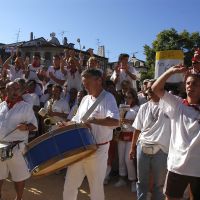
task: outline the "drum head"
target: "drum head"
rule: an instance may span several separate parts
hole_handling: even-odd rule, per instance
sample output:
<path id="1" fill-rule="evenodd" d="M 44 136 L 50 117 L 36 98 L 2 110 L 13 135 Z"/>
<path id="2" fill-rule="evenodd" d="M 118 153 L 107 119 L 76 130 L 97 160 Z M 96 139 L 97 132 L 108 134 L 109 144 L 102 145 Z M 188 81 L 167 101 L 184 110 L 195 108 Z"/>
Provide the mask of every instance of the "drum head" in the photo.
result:
<path id="1" fill-rule="evenodd" d="M 87 150 L 80 149 L 72 152 L 69 152 L 61 156 L 59 156 L 51 160 L 50 160 L 45 163 L 38 166 L 34 169 L 33 168 L 32 175 L 36 177 L 52 174 L 51 173 L 58 171 L 56 170 L 59 170 L 65 168 L 70 165 L 83 159 L 89 156 L 94 153 L 97 149 L 97 147 L 96 145 L 92 145 L 89 147 L 87 147 Z"/>

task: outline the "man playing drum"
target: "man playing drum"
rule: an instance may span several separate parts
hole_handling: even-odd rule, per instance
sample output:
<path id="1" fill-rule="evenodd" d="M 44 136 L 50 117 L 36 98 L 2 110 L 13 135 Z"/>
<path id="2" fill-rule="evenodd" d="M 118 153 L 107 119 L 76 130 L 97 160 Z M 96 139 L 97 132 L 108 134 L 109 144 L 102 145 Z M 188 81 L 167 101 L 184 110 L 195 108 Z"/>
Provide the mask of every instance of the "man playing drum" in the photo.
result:
<path id="1" fill-rule="evenodd" d="M 1 154 L 0 167 L 0 191 L 1 191 L 3 180 L 7 178 L 9 171 L 14 182 L 17 195 L 16 200 L 21 200 L 22 198 L 24 188 L 25 184 L 25 180 L 29 178 L 30 174 L 29 172 L 22 153 L 24 150 L 25 144 L 28 140 L 28 135 L 29 131 L 37 130 L 37 121 L 33 111 L 32 106 L 27 103 L 23 101 L 19 91 L 19 86 L 17 82 L 11 82 L 6 85 L 7 95 L 6 100 L 0 104 L 0 142 L 7 142 L 8 146 L 11 146 L 12 152 L 10 153 L 10 157 L 2 157 L 2 149 L 0 149 Z M 0 200 L 1 198 L 1 192 L 0 194 Z"/>
<path id="2" fill-rule="evenodd" d="M 88 93 L 82 100 L 78 110 L 76 114 L 71 120 L 78 123 L 82 123 L 82 118 L 87 111 L 95 101 L 101 93 L 105 92 L 105 96 L 102 99 L 86 121 L 83 122 L 88 125 L 91 129 L 91 131 L 96 141 L 98 148 L 96 152 L 90 156 L 68 167 L 65 181 L 64 188 L 63 196 L 64 200 L 76 200 L 77 198 L 78 190 L 85 176 L 87 176 L 90 188 L 90 196 L 91 200 L 104 200 L 104 191 L 103 184 L 106 172 L 109 145 L 109 141 L 112 140 L 113 128 L 119 126 L 119 113 L 116 102 L 113 95 L 109 93 L 104 91 L 102 85 L 102 74 L 99 70 L 93 69 L 86 69 L 82 74 L 82 81 L 84 86 Z"/>

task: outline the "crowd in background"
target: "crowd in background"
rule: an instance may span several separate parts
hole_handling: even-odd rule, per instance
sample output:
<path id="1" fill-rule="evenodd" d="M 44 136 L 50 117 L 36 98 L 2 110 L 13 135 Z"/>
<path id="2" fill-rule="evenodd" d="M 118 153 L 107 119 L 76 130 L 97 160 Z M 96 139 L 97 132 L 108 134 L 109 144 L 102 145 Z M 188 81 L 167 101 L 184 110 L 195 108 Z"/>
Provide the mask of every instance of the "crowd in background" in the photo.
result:
<path id="1" fill-rule="evenodd" d="M 103 83 L 104 89 L 110 92 L 114 96 L 119 107 L 120 117 L 120 126 L 114 130 L 113 139 L 110 143 L 107 171 L 104 183 L 108 185 L 114 171 L 119 171 L 119 178 L 114 187 L 120 187 L 125 185 L 129 185 L 132 192 L 137 192 L 139 199 L 151 199 L 151 196 L 158 200 L 164 199 L 163 188 L 167 170 L 167 159 L 171 130 L 170 119 L 159 109 L 158 105 L 159 99 L 151 88 L 155 80 L 144 80 L 141 83 L 141 88 L 137 88 L 136 81 L 140 81 L 134 66 L 129 65 L 129 55 L 125 54 L 120 54 L 117 65 L 115 67 L 111 77 L 107 77 L 106 73 L 102 69 L 92 52 L 86 66 L 83 66 L 83 54 L 76 55 L 74 51 L 70 50 L 62 55 L 54 55 L 52 65 L 47 68 L 41 65 L 41 59 L 39 54 L 35 54 L 31 60 L 28 57 L 24 58 L 18 53 L 11 52 L 11 56 L 4 62 L 0 63 L 2 65 L 0 83 L 0 98 L 1 102 L 6 101 L 6 85 L 10 82 L 17 82 L 20 87 L 20 93 L 24 101 L 30 104 L 33 109 L 39 125 L 37 131 L 32 131 L 29 135 L 29 141 L 49 131 L 57 122 L 71 120 L 76 113 L 82 99 L 87 93 L 82 84 L 81 79 L 81 74 L 84 69 L 93 68 L 100 70 L 103 74 Z M 167 87 L 168 92 L 184 97 L 186 91 L 171 87 Z M 138 144 L 137 154 L 133 149 L 134 134 L 138 135 L 137 140 Z M 198 64 L 200 60 L 194 60 Z M 146 151 L 146 155 L 141 153 Z M 145 198 L 141 198 L 144 194 Z"/>

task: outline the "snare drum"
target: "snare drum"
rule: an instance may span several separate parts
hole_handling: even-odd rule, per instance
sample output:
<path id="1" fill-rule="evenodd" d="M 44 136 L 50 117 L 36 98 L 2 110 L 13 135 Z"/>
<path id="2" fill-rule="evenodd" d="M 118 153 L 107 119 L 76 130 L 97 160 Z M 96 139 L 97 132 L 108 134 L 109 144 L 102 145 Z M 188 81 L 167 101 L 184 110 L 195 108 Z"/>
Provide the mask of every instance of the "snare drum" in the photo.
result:
<path id="1" fill-rule="evenodd" d="M 55 171 L 63 168 L 88 156 L 95 152 L 97 148 L 97 146 L 91 133 L 89 128 L 82 124 L 71 124 L 71 125 L 54 130 L 47 133 L 39 137 L 32 141 L 27 145 L 27 149 L 24 155 L 26 161 L 29 169 L 33 176 L 37 176 L 46 175 Z"/>
<path id="2" fill-rule="evenodd" d="M 1 161 L 5 161 L 6 160 L 12 158 L 13 155 L 11 145 L 9 142 L 0 142 L 0 157 Z"/>

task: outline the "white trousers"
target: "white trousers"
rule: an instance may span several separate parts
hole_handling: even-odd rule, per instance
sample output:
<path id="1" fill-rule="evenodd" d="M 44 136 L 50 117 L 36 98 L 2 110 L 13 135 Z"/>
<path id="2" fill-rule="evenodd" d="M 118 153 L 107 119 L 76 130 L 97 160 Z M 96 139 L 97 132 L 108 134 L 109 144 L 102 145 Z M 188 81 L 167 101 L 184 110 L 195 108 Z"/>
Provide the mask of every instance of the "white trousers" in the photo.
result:
<path id="1" fill-rule="evenodd" d="M 132 159 L 131 161 L 129 158 L 129 154 L 131 146 L 131 142 L 127 141 L 123 141 L 119 140 L 118 143 L 118 148 L 119 164 L 119 174 L 120 176 L 124 176 L 128 175 L 128 179 L 131 181 L 137 180 L 136 179 L 135 167 Z"/>
<path id="2" fill-rule="evenodd" d="M 100 146 L 96 152 L 90 156 L 68 167 L 64 186 L 63 199 L 64 200 L 75 200 L 77 199 L 78 189 L 80 187 L 85 176 L 87 176 L 87 177 L 89 184 L 90 192 L 90 196 L 91 200 L 103 200 L 105 199 L 104 194 L 104 186 L 103 184 L 106 172 L 108 155 L 109 144 L 104 145 Z"/>

